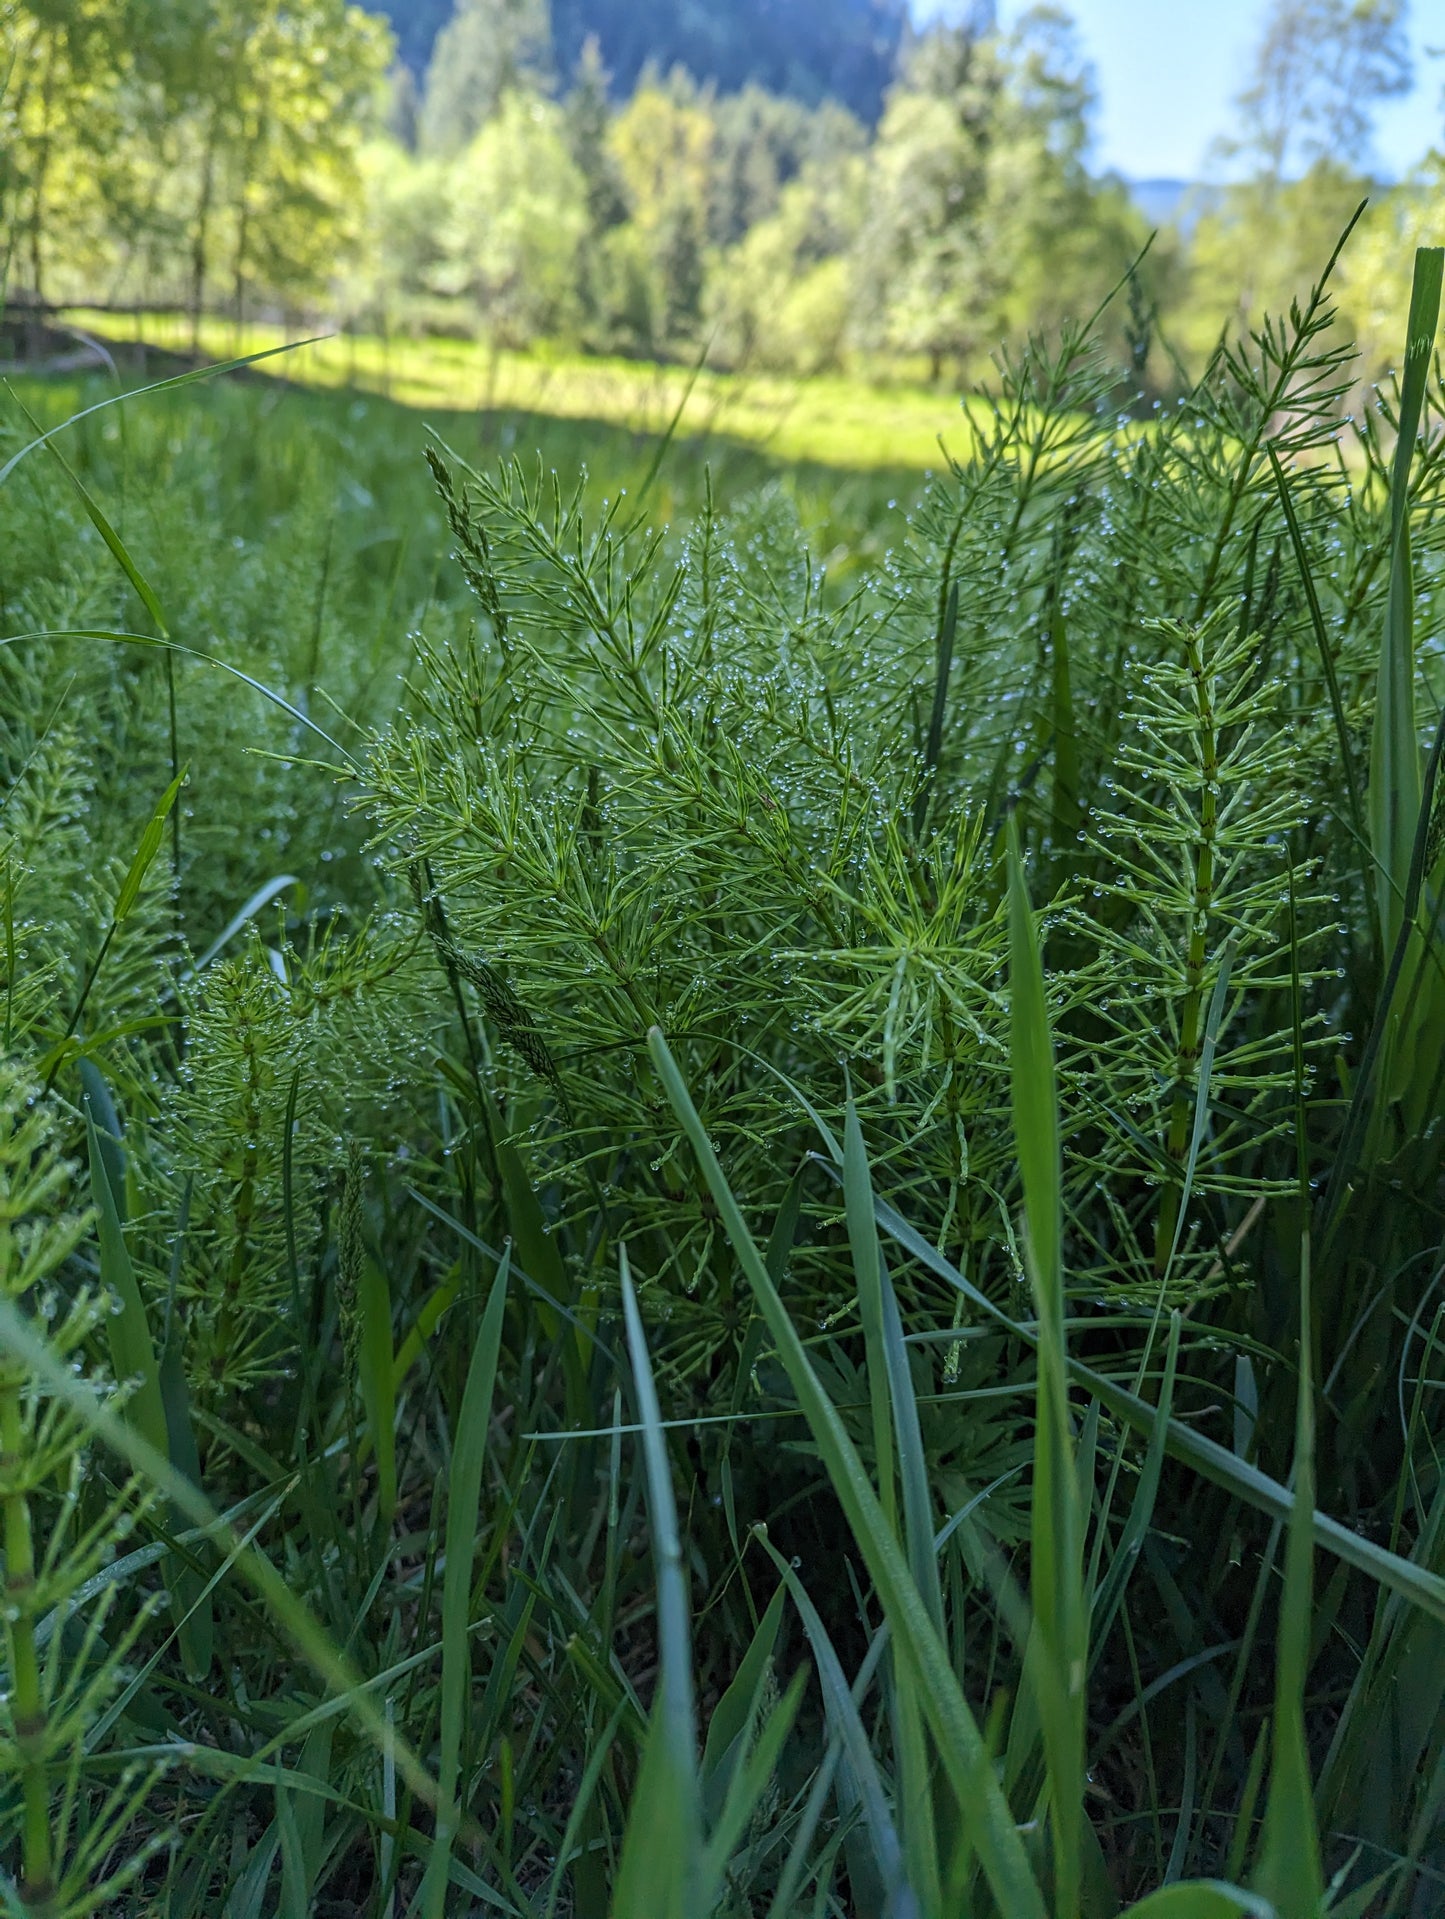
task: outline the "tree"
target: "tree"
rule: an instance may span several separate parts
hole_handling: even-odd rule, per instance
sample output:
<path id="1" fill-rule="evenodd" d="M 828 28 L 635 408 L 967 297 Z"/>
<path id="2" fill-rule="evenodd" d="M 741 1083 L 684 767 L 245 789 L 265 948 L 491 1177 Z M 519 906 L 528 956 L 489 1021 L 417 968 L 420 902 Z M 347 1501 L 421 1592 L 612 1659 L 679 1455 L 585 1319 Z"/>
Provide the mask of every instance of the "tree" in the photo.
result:
<path id="1" fill-rule="evenodd" d="M 1407 92 L 1413 83 L 1403 0 L 1273 0 L 1255 55 L 1251 82 L 1237 100 L 1242 122 L 1239 137 L 1227 146 L 1253 160 L 1258 171 L 1275 182 L 1319 160 L 1358 170 L 1367 160 L 1375 107 L 1381 101 Z"/>
<path id="2" fill-rule="evenodd" d="M 990 7 L 977 7 L 962 25 L 936 27 L 913 45 L 886 108 L 875 147 L 869 210 L 858 248 L 855 287 L 863 334 L 871 345 L 896 353 L 926 356 L 935 380 L 949 361 L 960 367 L 1011 337 L 1050 327 L 1098 305 L 1146 237 L 1117 182 L 1095 182 L 1086 165 L 1095 87 L 1068 16 L 1056 7 L 1040 6 L 1025 14 L 1011 34 L 998 34 Z"/>
<path id="3" fill-rule="evenodd" d="M 455 13 L 438 36 L 428 70 L 419 136 L 427 149 L 444 154 L 459 153 L 489 121 L 508 92 L 546 91 L 550 86 L 551 66 L 550 14 L 547 0 L 457 0 Z"/>
<path id="4" fill-rule="evenodd" d="M 657 282 L 656 307 L 667 339 L 689 337 L 700 317 L 708 207 L 711 193 L 715 127 L 709 104 L 686 75 L 677 70 L 664 82 L 649 76 L 612 124 L 610 144 L 624 187 L 629 215 L 646 247 Z"/>
<path id="5" fill-rule="evenodd" d="M 567 149 L 563 112 L 555 103 L 516 91 L 505 94 L 493 115 L 449 171 L 446 195 L 449 210 L 442 229 L 442 257 L 432 276 L 436 291 L 474 303 L 495 339 L 512 346 L 569 330 L 576 320 L 576 269 L 578 252 L 586 231 L 585 184 Z"/>

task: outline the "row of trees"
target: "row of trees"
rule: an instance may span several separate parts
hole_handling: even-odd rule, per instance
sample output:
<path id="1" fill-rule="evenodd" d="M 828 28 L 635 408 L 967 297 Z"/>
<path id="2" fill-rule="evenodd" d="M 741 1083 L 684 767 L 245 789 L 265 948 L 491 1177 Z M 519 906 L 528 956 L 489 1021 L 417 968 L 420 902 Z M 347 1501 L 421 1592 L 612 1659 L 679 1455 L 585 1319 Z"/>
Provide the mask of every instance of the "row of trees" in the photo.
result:
<path id="1" fill-rule="evenodd" d="M 1088 168 L 1092 80 L 1065 12 L 1042 5 L 1003 34 L 988 7 L 904 43 L 897 77 L 871 130 L 832 99 L 813 105 L 750 85 L 728 93 L 651 70 L 618 102 L 595 40 L 560 80 L 547 0 L 459 0 L 420 87 L 395 66 L 387 25 L 344 0 L 0 0 L 0 206 L 10 300 L 184 305 L 246 315 L 320 308 L 355 327 L 483 333 L 506 345 L 558 338 L 609 352 L 685 354 L 708 340 L 714 362 L 812 372 L 867 358 L 944 374 L 968 369 L 999 342 L 1094 307 L 1143 249 L 1149 230 L 1123 183 Z M 1274 0 L 1241 109 L 1233 159 L 1249 163 L 1246 183 L 1207 195 L 1155 245 L 1117 322 L 1142 371 L 1151 344 L 1147 313 L 1163 312 L 1163 338 L 1188 359 L 1206 350 L 1231 307 L 1280 307 L 1318 267 L 1364 188 L 1373 107 L 1409 82 L 1401 0 Z M 1347 317 L 1369 341 L 1374 314 L 1399 308 L 1390 264 L 1445 208 L 1445 165 L 1438 157 L 1380 204 L 1346 264 Z"/>

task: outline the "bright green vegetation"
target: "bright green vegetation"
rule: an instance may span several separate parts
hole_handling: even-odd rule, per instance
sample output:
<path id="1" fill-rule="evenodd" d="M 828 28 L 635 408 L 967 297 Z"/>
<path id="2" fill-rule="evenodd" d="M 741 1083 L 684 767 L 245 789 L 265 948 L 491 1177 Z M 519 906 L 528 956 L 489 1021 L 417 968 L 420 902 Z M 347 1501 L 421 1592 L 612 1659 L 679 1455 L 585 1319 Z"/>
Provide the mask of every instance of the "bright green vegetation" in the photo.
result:
<path id="1" fill-rule="evenodd" d="M 376 397 L 238 381 L 116 398 L 98 386 L 11 395 L 0 458 L 0 991 L 0 1498 L 7 1583 L 0 1733 L 0 1865 L 16 1911 L 171 1915 L 361 1913 L 992 1919 L 1430 1914 L 1445 1875 L 1439 1351 L 1444 1020 L 1438 639 L 1445 589 L 1445 401 L 1434 360 L 1442 254 L 1418 256 L 1402 383 L 1336 447 L 1351 369 L 1323 298 L 1217 359 L 1186 405 L 1145 427 L 1120 426 L 1124 384 L 1078 329 L 1014 363 L 962 459 L 921 490 L 885 473 L 776 475 L 756 450 L 492 412 L 433 422 Z"/>
<path id="2" fill-rule="evenodd" d="M 482 345 L 498 351 L 497 378 L 531 381 L 509 354 L 535 348 L 569 410 L 628 381 L 612 361 L 695 365 L 791 381 L 823 376 L 804 451 L 849 462 L 870 430 L 841 379 L 958 390 L 992 378 L 993 355 L 1095 309 L 1126 273 L 1129 291 L 1102 318 L 1106 342 L 1149 397 L 1172 401 L 1206 363 L 1223 328 L 1289 309 L 1362 197 L 1374 200 L 1337 273 L 1336 292 L 1364 387 L 1390 364 L 1413 244 L 1437 233 L 1445 204 L 1445 156 L 1434 150 L 1394 189 L 1372 179 L 1369 133 L 1377 107 L 1412 81 L 1403 0 L 1270 0 L 1231 132 L 1240 181 L 1189 195 L 1157 236 L 1121 181 L 1094 168 L 1095 87 L 1067 11 L 1028 7 L 1002 28 L 987 4 L 905 36 L 901 0 L 719 0 L 707 6 L 608 0 L 460 0 L 390 8 L 413 67 L 397 67 L 387 20 L 346 0 L 7 0 L 0 7 L 0 354 L 55 354 L 43 324 L 59 308 L 166 309 L 197 345 L 211 322 L 288 321 L 286 332 L 355 332 L 368 378 L 377 373 L 371 339 L 421 341 L 398 376 L 448 397 Z M 791 409 L 786 394 L 755 383 L 741 408 L 751 440 Z M 896 400 L 909 449 L 937 429 L 916 392 Z"/>
<path id="3" fill-rule="evenodd" d="M 792 467 L 813 463 L 841 470 L 894 469 L 914 485 L 925 472 L 946 463 L 940 440 L 956 458 L 968 453 L 972 416 L 938 391 L 821 375 L 805 382 L 780 376 L 735 374 L 569 353 L 515 352 L 461 339 L 355 336 L 322 338 L 306 345 L 282 327 L 204 321 L 197 332 L 177 315 L 149 314 L 122 321 L 80 308 L 65 317 L 82 331 L 132 353 L 141 341 L 147 350 L 186 354 L 194 345 L 216 361 L 268 353 L 255 372 L 310 386 L 356 388 L 384 395 L 434 418 L 438 412 L 462 409 L 625 428 L 632 434 L 662 436 L 674 425 L 684 437 L 736 442 Z"/>

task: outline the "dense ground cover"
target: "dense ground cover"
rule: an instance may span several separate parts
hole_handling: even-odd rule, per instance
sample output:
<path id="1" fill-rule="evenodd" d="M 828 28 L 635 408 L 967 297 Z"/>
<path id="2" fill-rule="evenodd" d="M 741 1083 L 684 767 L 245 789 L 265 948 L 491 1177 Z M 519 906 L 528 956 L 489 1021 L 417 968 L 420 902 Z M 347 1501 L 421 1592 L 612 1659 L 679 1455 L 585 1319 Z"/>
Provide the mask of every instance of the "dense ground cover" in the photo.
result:
<path id="1" fill-rule="evenodd" d="M 8 1593 L 0 1755 L 7 1897 L 58 1912 L 994 1915 L 1430 1913 L 1445 1875 L 1438 1375 L 1442 1018 L 1437 701 L 1445 446 L 1434 341 L 1441 257 L 1421 256 L 1404 384 L 1336 445 L 1349 371 L 1322 301 L 1221 357 L 1178 416 L 1131 427 L 1121 378 L 1079 334 L 1012 367 L 962 458 L 895 514 L 891 475 L 772 477 L 755 452 L 586 427 L 484 415 L 421 423 L 378 398 L 248 384 L 129 397 L 31 443 L 101 388 L 15 394 L 0 465 L 0 810 L 6 1058 L 0 1101 L 0 1468 Z"/>

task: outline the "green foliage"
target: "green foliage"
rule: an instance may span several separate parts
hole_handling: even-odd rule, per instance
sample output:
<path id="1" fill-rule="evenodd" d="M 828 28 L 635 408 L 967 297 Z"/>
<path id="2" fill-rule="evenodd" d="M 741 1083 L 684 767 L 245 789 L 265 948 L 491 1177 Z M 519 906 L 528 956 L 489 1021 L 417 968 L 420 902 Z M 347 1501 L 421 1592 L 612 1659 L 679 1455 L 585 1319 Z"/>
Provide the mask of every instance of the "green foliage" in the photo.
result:
<path id="1" fill-rule="evenodd" d="M 1441 587 L 1443 395 L 1421 352 L 1337 452 L 1349 365 L 1323 283 L 1290 314 L 1220 349 L 1179 410 L 1130 424 L 1107 339 L 1074 322 L 1005 359 L 973 441 L 902 517 L 822 564 L 804 522 L 847 539 L 838 492 L 692 471 L 685 447 L 601 443 L 605 487 L 438 439 L 409 476 L 394 409 L 244 386 L 127 398 L 62 428 L 63 466 L 16 428 L 4 475 L 0 860 L 7 1064 L 0 1319 L 9 1692 L 0 1717 L 0 1866 L 67 1913 L 117 1874 L 116 1912 L 457 1910 L 944 1916 L 1428 1912 L 1445 1869 L 1438 1260 L 1442 1134 L 1435 1015 L 1439 758 L 1390 706 L 1390 754 L 1420 769 L 1396 938 L 1381 937 L 1361 794 L 1384 657 L 1430 722 Z M 62 1154 L 85 1155 L 94 1214 L 75 1216 Z M 695 99 L 649 104 L 688 147 Z M 1398 555 L 1409 531 L 1409 649 Z"/>

